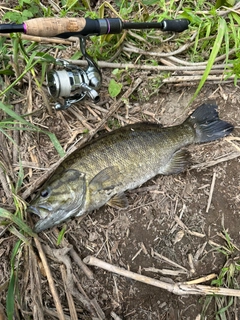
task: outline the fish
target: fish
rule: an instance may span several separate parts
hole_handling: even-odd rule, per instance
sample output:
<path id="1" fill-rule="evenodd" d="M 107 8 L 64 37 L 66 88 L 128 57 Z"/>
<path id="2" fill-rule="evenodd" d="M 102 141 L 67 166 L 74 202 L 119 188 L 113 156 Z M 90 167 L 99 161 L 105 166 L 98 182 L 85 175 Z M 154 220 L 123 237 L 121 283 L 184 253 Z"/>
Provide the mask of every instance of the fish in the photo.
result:
<path id="1" fill-rule="evenodd" d="M 165 127 L 157 123 L 145 122 L 139 122 L 127 125 L 107 133 L 87 143 L 66 157 L 44 184 L 36 196 L 29 204 L 28 211 L 40 217 L 33 229 L 37 233 L 61 224 L 71 218 L 84 215 L 107 204 L 111 206 L 123 208 L 129 206 L 125 191 L 136 188 L 157 175 L 166 175 L 182 173 L 189 166 L 191 157 L 189 152 L 185 147 L 191 144 L 201 144 L 222 138 L 230 134 L 235 129 L 233 125 L 219 118 L 217 105 L 213 103 L 204 103 L 197 108 L 183 123 L 169 127 Z"/>

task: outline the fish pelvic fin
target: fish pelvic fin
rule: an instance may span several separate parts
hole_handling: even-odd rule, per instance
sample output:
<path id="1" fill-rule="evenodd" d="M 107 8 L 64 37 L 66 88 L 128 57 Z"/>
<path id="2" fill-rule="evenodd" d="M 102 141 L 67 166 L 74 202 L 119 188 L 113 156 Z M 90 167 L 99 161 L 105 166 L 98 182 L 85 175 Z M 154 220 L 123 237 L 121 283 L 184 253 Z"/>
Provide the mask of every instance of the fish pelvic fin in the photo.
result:
<path id="1" fill-rule="evenodd" d="M 191 161 L 190 162 L 191 157 L 189 152 L 187 150 L 183 149 L 179 150 L 174 153 L 162 172 L 159 172 L 165 175 L 176 174 L 177 174 L 186 170 L 186 168 L 190 165 Z"/>
<path id="2" fill-rule="evenodd" d="M 213 141 L 219 139 L 228 135 L 232 132 L 234 128 L 233 125 L 227 122 L 219 119 L 217 108 L 218 109 L 217 105 L 213 103 L 204 103 L 195 110 L 189 117 L 186 121 L 186 123 L 190 123 L 195 129 L 195 143 L 201 143 Z"/>
<path id="3" fill-rule="evenodd" d="M 123 193 L 119 193 L 121 194 L 117 194 L 110 199 L 107 203 L 110 207 L 117 208 L 115 207 L 120 208 L 127 208 L 128 206 L 128 200 L 125 194 Z"/>

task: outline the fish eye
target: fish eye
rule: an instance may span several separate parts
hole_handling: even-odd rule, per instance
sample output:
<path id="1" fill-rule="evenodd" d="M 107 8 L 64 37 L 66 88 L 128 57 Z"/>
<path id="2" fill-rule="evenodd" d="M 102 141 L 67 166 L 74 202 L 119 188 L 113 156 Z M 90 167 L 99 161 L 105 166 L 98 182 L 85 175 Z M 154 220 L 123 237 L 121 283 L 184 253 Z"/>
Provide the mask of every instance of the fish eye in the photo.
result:
<path id="1" fill-rule="evenodd" d="M 41 197 L 46 198 L 50 193 L 50 191 L 48 187 L 46 190 L 45 188 L 42 192 L 41 190 L 40 196 L 41 194 Z"/>

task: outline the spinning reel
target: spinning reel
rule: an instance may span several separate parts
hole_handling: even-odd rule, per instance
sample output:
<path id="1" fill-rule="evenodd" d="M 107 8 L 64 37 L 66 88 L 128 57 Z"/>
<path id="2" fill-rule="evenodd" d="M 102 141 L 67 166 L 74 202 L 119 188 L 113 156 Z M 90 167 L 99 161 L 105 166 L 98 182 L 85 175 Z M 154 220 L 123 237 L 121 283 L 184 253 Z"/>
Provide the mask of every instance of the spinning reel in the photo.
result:
<path id="1" fill-rule="evenodd" d="M 115 34 L 121 33 L 123 29 L 160 29 L 164 31 L 182 32 L 188 28 L 189 21 L 185 19 L 169 20 L 164 20 L 161 22 L 125 22 L 118 18 L 92 19 L 86 18 L 37 18 L 28 20 L 22 24 L 0 24 L 0 33 L 22 32 L 28 35 L 37 36 L 68 38 L 71 36 L 77 36 L 80 40 L 80 49 L 88 64 L 86 69 L 83 69 L 62 59 L 57 59 L 56 62 L 62 66 L 62 70 L 52 70 L 47 75 L 47 80 L 48 90 L 51 96 L 56 100 L 59 98 L 64 98 L 64 103 L 56 102 L 55 107 L 56 110 L 63 110 L 69 108 L 72 104 L 84 99 L 87 95 L 95 104 L 100 100 L 98 92 L 102 83 L 102 79 L 101 72 L 96 64 L 86 51 L 86 37 L 92 35 Z"/>
<path id="2" fill-rule="evenodd" d="M 97 65 L 90 56 L 86 53 L 86 39 L 83 37 L 79 37 L 80 41 L 80 48 L 82 53 L 88 64 L 87 68 L 85 70 L 81 68 L 74 64 L 72 64 L 65 60 L 57 59 L 56 62 L 62 65 L 64 69 L 57 71 L 50 71 L 47 75 L 47 82 L 48 90 L 51 96 L 56 100 L 60 97 L 65 99 L 64 105 L 59 102 L 55 103 L 55 110 L 62 110 L 66 109 L 72 105 L 72 104 L 84 99 L 87 96 L 95 103 L 99 102 L 100 98 L 97 90 L 101 87 L 102 81 L 102 77 L 101 72 Z"/>

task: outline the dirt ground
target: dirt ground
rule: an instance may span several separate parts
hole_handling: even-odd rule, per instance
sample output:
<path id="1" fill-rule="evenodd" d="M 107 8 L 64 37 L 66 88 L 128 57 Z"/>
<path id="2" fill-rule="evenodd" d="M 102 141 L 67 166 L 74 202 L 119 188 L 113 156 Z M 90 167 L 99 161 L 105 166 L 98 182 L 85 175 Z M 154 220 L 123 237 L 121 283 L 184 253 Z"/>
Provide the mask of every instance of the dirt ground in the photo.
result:
<path id="1" fill-rule="evenodd" d="M 134 93 L 135 97 L 128 100 L 128 104 L 121 107 L 113 119 L 107 122 L 106 130 L 116 124 L 116 118 L 120 125 L 143 120 L 153 121 L 168 126 L 182 122 L 190 111 L 202 103 L 210 100 L 218 103 L 221 118 L 234 124 L 235 128 L 232 141 L 228 138 L 202 145 L 190 146 L 193 166 L 182 174 L 167 176 L 158 176 L 138 188 L 127 193 L 130 205 L 127 209 L 118 210 L 105 206 L 82 219 L 74 219 L 68 222 L 65 236 L 66 242 L 56 246 L 56 229 L 39 234 L 41 244 L 47 248 L 57 249 L 72 246 L 81 258 L 91 255 L 110 263 L 153 278 L 171 283 L 192 280 L 218 272 L 230 261 L 239 261 L 239 249 L 240 242 L 239 221 L 240 217 L 239 206 L 240 199 L 239 194 L 240 183 L 239 148 L 240 124 L 240 106 L 239 88 L 231 84 L 217 85 L 208 83 L 188 110 L 186 107 L 196 88 L 192 87 L 163 86 L 148 100 L 143 98 L 149 89 L 144 81 Z M 93 273 L 93 279 L 89 279 L 80 267 L 71 259 L 71 269 L 75 285 L 89 303 L 97 302 L 102 313 L 95 318 L 87 306 L 78 296 L 73 296 L 77 319 L 117 319 L 116 314 L 123 320 L 187 320 L 200 319 L 206 298 L 200 295 L 176 295 L 159 288 L 148 285 L 108 272 L 96 267 L 89 267 Z M 32 120 L 45 128 L 51 128 L 66 149 L 81 140 L 85 128 L 92 130 L 104 113 L 103 109 L 109 109 L 113 102 L 108 96 L 105 87 L 101 91 L 100 109 L 87 100 L 63 112 L 55 112 L 51 117 L 41 105 L 41 98 L 36 94 L 33 104 L 34 110 L 40 108 L 39 112 Z M 44 310 L 44 319 L 56 319 L 56 312 L 52 294 L 44 271 L 42 271 L 37 250 L 32 240 L 33 251 L 23 246 L 18 260 L 19 268 L 18 275 L 21 295 L 16 305 L 15 319 L 23 319 L 37 312 L 37 293 Z M 28 132 L 20 134 L 21 154 L 25 172 L 24 184 L 20 195 L 53 164 L 60 158 L 45 135 Z M 0 267 L 3 271 L 0 275 L 0 300 L 5 310 L 7 283 L 10 272 L 9 260 L 16 238 L 0 225 Z M 47 252 L 47 260 L 50 267 L 66 319 L 70 319 L 69 307 L 61 271 L 62 260 Z M 228 320 L 240 319 L 240 301 L 236 298 L 228 310 Z M 236 247 L 232 252 L 223 253 L 226 242 L 221 236 L 225 229 Z M 203 319 L 215 319 L 216 301 L 212 300 Z M 6 195 L 0 190 L 3 206 L 7 207 Z M 35 275 L 39 282 L 35 292 L 33 286 Z M 19 106 L 26 112 L 26 105 L 24 100 Z M 222 306 L 226 306 L 230 300 L 226 300 Z M 169 275 L 169 270 L 173 271 L 175 275 Z M 36 221 L 38 217 L 31 217 Z"/>

